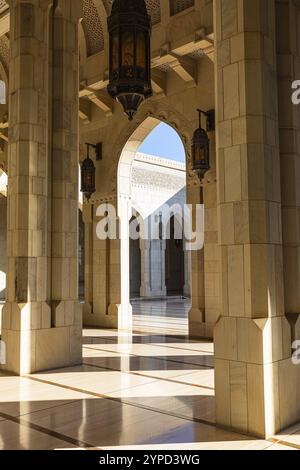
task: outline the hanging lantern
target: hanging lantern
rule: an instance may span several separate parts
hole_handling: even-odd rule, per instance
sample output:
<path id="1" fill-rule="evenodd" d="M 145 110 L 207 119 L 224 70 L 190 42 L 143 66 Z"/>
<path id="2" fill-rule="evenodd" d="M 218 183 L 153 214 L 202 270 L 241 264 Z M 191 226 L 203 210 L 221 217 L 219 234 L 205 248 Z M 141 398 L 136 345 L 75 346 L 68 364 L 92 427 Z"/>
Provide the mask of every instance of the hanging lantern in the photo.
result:
<path id="1" fill-rule="evenodd" d="M 88 201 L 96 190 L 95 185 L 95 177 L 96 169 L 92 159 L 90 158 L 89 153 L 90 146 L 95 147 L 94 145 L 90 144 L 86 144 L 87 146 L 87 156 L 85 160 L 83 162 L 81 168 L 81 191 L 85 196 Z"/>
<path id="2" fill-rule="evenodd" d="M 201 115 L 204 114 L 207 118 L 208 114 L 198 109 L 199 117 L 199 127 L 194 133 L 192 143 L 192 168 L 198 175 L 200 179 L 203 179 L 204 175 L 210 168 L 210 162 L 209 153 L 210 143 L 208 135 L 206 131 L 202 128 L 201 123 Z"/>
<path id="3" fill-rule="evenodd" d="M 109 62 L 110 60 L 108 93 L 122 105 L 130 120 L 132 120 L 142 102 L 152 96 L 151 77 L 151 48 L 150 44 L 151 32 L 151 21 L 144 0 L 114 0 L 112 7 L 111 15 L 108 19 L 108 26 L 110 47 Z"/>

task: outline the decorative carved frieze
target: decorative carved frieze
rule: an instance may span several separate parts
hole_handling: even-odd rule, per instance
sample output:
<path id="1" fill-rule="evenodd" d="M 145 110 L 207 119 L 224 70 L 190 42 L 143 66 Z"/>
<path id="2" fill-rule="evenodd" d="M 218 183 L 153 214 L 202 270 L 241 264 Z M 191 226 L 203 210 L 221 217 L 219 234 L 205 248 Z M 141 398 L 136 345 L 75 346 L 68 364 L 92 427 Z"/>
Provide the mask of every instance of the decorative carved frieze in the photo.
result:
<path id="1" fill-rule="evenodd" d="M 185 163 L 177 162 L 155 156 L 137 153 L 135 159 L 135 164 L 132 168 L 132 184 L 137 187 L 142 187 L 157 188 L 164 190 L 178 192 L 185 186 L 185 179 L 186 167 Z"/>
<path id="2" fill-rule="evenodd" d="M 104 49 L 104 34 L 102 24 L 96 7 L 93 0 L 83 0 L 83 28 L 85 33 L 87 46 L 87 55 L 90 56 L 100 52 Z"/>
<path id="3" fill-rule="evenodd" d="M 9 7 L 6 1 L 4 0 L 0 0 L 0 14 L 4 12 L 5 10 L 9 8 Z"/>

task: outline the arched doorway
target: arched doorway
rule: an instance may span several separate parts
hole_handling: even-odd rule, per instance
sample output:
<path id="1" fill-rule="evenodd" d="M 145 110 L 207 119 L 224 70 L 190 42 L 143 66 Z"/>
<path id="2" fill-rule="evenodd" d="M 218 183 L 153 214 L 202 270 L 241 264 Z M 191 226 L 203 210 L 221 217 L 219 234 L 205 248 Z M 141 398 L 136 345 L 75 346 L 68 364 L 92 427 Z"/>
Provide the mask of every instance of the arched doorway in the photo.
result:
<path id="1" fill-rule="evenodd" d="M 7 262 L 7 176 L 5 172 L 0 169 L 0 330 L 1 332 L 2 316 L 2 309 L 5 301 L 6 293 L 6 284 Z"/>
<path id="2" fill-rule="evenodd" d="M 132 305 L 135 313 L 138 299 L 140 308 L 141 302 L 147 302 L 147 309 L 154 300 L 156 309 L 170 307 L 170 298 L 177 302 L 182 302 L 182 312 L 186 322 L 186 334 L 188 327 L 187 317 L 189 308 L 190 282 L 190 269 L 189 254 L 185 249 L 185 243 L 182 237 L 178 239 L 174 237 L 174 227 L 173 206 L 182 215 L 175 219 L 183 222 L 184 207 L 187 201 L 186 166 L 186 154 L 181 138 L 176 130 L 167 124 L 151 117 L 146 119 L 131 136 L 127 142 L 121 154 L 118 171 L 118 215 L 120 222 L 121 242 L 121 288 L 124 305 L 123 314 L 131 315 Z M 135 208 L 138 209 L 139 218 L 143 223 L 143 234 L 139 240 L 131 238 L 128 228 L 135 220 Z M 171 227 L 173 222 L 173 230 L 167 230 L 168 223 Z M 169 239 L 163 236 L 171 231 Z M 184 231 L 182 226 L 181 235 Z"/>

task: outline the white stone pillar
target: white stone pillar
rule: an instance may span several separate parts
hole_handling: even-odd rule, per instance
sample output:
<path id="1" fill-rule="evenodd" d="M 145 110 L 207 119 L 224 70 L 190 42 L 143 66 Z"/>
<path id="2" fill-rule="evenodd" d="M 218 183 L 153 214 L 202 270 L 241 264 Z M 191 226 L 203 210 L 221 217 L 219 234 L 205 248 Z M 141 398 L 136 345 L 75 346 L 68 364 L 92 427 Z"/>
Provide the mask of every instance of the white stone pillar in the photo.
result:
<path id="1" fill-rule="evenodd" d="M 166 241 L 158 239 L 151 239 L 153 229 L 150 225 L 152 222 L 149 217 L 145 223 L 148 224 L 150 240 L 141 240 L 142 270 L 141 297 L 146 298 L 162 298 L 167 296 L 165 277 L 166 279 L 165 270 L 165 263 Z"/>
<path id="2" fill-rule="evenodd" d="M 287 425 L 300 419 L 299 403 L 286 393 L 287 387 L 296 390 L 296 375 L 291 375 L 291 338 L 289 325 L 284 315 L 280 175 L 280 160 L 279 156 L 275 19 L 275 0 L 214 0 L 214 9 L 216 64 L 217 160 L 219 240 L 221 247 L 221 310 L 222 314 L 215 328 L 216 419 L 218 424 L 261 437 L 268 437 Z"/>
<path id="3" fill-rule="evenodd" d="M 150 283 L 151 267 L 150 262 L 151 264 L 150 255 L 150 240 L 141 240 L 140 244 L 141 254 L 141 287 L 140 294 L 142 298 L 152 297 L 151 296 L 151 287 Z"/>
<path id="4" fill-rule="evenodd" d="M 299 230 L 300 190 L 299 182 L 300 156 L 299 140 L 300 124 L 299 106 L 294 105 L 291 100 L 292 84 L 295 79 L 299 80 L 299 67 L 300 55 L 299 51 L 300 17 L 300 6 L 290 0 L 276 1 L 276 5 L 277 27 L 276 31 L 277 37 L 278 102 L 279 108 L 279 136 L 281 167 L 281 181 L 283 245 L 284 309 L 291 328 L 291 341 L 300 340 L 300 234 Z M 300 415 L 300 397 L 294 394 L 300 379 L 300 373 L 299 366 L 293 365 L 289 359 L 279 365 L 279 373 L 283 382 L 282 393 L 288 405 L 283 411 L 281 418 L 282 427 L 286 427 Z"/>
<path id="5" fill-rule="evenodd" d="M 184 296 L 188 298 L 190 297 L 190 267 L 191 261 L 190 252 L 186 250 L 184 250 Z"/>
<path id="6" fill-rule="evenodd" d="M 205 246 L 201 249 L 197 250 L 192 250 L 190 254 L 191 260 L 191 308 L 189 312 L 189 335 L 192 337 L 206 337 L 205 318 L 205 300 L 204 267 L 204 254 Z M 198 185 L 188 186 L 187 199 L 192 208 L 192 221 L 191 219 L 192 227 L 192 232 L 196 227 L 196 209 L 197 205 L 203 203 L 201 199 L 201 191 L 200 184 Z"/>
<path id="7" fill-rule="evenodd" d="M 94 299 L 93 295 L 94 253 L 93 247 L 94 233 L 94 208 L 92 204 L 83 204 L 83 208 L 84 236 L 84 296 L 83 315 L 83 322 L 84 326 L 94 324 L 90 322 L 90 315 L 94 313 L 93 304 Z"/>
<path id="8" fill-rule="evenodd" d="M 162 240 L 150 240 L 149 244 L 150 270 L 150 298 L 161 298 L 167 296 L 165 277 L 166 279 L 165 270 L 165 262 L 166 246 L 166 242 Z"/>
<path id="9" fill-rule="evenodd" d="M 51 28 L 51 2 L 46 0 L 10 0 L 10 74 L 9 107 L 9 165 L 8 204 L 8 264 L 7 301 L 3 310 L 2 340 L 6 343 L 7 361 L 3 368 L 18 374 L 22 374 L 75 364 L 81 362 L 81 314 L 77 297 L 77 242 L 78 152 L 78 75 L 79 61 L 77 31 L 81 2 L 59 1 L 60 19 L 55 42 L 57 53 L 52 71 Z M 54 97 L 49 91 L 52 87 L 52 77 L 55 85 L 61 82 L 60 94 L 54 85 Z"/>
<path id="10" fill-rule="evenodd" d="M 204 223 L 205 239 L 204 259 L 205 293 L 205 337 L 212 338 L 215 325 L 220 315 L 220 268 L 220 248 L 218 244 L 218 228 L 217 205 L 217 186 L 216 179 L 215 158 L 213 158 L 211 170 L 205 175 L 204 192 L 204 209 L 205 219 Z M 212 140 L 212 149 L 215 150 L 215 139 Z"/>
<path id="11" fill-rule="evenodd" d="M 109 307 L 112 301 L 112 297 L 119 294 L 119 290 L 116 286 L 114 278 L 114 267 L 115 259 L 114 252 L 116 240 L 108 238 L 104 239 L 98 238 L 97 223 L 106 223 L 107 219 L 105 215 L 102 217 L 97 217 L 97 208 L 100 203 L 95 203 L 94 209 L 93 222 L 90 226 L 91 235 L 91 251 L 92 255 L 90 258 L 90 279 L 92 294 L 92 309 L 89 316 L 84 315 L 84 324 L 86 325 L 110 328 L 118 328 L 118 319 L 116 313 Z M 116 225 L 118 229 L 118 220 L 112 220 Z"/>
<path id="12" fill-rule="evenodd" d="M 167 296 L 166 279 L 166 255 L 167 241 L 163 239 L 159 241 L 160 247 L 160 253 L 161 259 L 160 257 L 161 267 L 161 293 L 162 297 L 166 297 Z"/>
<path id="13" fill-rule="evenodd" d="M 6 286 L 7 264 L 7 245 L 6 241 L 7 237 L 7 199 L 4 195 L 0 193 L 0 331 L 1 333 L 2 317 L 3 303 L 5 299 L 6 293 Z"/>
<path id="14" fill-rule="evenodd" d="M 74 334 L 80 336 L 80 324 L 81 308 L 78 301 L 78 200 L 79 124 L 78 114 L 79 104 L 78 90 L 79 86 L 79 57 L 78 24 L 80 12 L 80 2 L 72 2 L 72 0 L 60 0 L 54 13 L 53 22 L 53 37 L 51 91 L 52 98 L 51 153 L 52 164 L 51 173 L 52 182 L 51 223 L 51 291 L 52 327 L 70 327 L 74 329 Z"/>

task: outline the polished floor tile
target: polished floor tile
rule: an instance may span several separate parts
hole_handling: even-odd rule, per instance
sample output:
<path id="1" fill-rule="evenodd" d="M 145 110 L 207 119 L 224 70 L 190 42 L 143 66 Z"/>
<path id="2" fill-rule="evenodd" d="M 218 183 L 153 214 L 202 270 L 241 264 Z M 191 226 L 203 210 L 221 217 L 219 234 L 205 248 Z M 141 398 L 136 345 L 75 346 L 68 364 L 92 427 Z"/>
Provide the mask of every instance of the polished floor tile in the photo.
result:
<path id="1" fill-rule="evenodd" d="M 4 421 L 0 421 L 0 450 L 49 450 L 63 448 L 77 448 L 76 443 L 54 437 L 49 433 L 37 431 L 26 426 L 6 420 Z"/>
<path id="2" fill-rule="evenodd" d="M 83 335 L 83 365 L 35 374 L 21 378 L 0 373 L 0 449 L 70 449 L 74 448 L 93 449 L 171 449 L 212 450 L 216 449 L 267 450 L 283 450 L 300 448 L 300 425 L 295 426 L 268 441 L 251 439 L 236 433 L 218 429 L 215 425 L 214 404 L 213 342 L 189 340 L 187 336 L 187 315 L 190 302 L 176 299 L 165 302 L 137 302 L 133 303 L 134 319 L 134 331 L 132 335 L 111 330 L 85 329 Z"/>
<path id="3" fill-rule="evenodd" d="M 88 397 L 88 396 L 78 391 L 74 391 L 60 388 L 54 385 L 50 385 L 33 381 L 24 377 L 7 376 L 5 375 L 0 378 L 0 420 L 1 418 L 1 413 L 8 414 L 13 417 L 17 416 L 21 416 L 52 407 L 59 407 L 63 404 Z"/>

